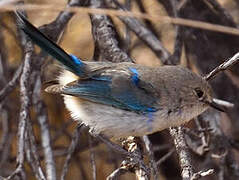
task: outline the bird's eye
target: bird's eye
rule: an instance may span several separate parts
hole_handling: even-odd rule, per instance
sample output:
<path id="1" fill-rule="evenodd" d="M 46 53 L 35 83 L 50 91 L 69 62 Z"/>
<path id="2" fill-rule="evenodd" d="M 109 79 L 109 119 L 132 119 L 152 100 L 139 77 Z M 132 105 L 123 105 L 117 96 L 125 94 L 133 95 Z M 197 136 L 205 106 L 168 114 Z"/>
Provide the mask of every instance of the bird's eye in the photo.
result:
<path id="1" fill-rule="evenodd" d="M 204 92 L 199 88 L 195 88 L 194 90 L 196 94 L 199 99 L 203 99 L 202 98 L 204 94 Z"/>

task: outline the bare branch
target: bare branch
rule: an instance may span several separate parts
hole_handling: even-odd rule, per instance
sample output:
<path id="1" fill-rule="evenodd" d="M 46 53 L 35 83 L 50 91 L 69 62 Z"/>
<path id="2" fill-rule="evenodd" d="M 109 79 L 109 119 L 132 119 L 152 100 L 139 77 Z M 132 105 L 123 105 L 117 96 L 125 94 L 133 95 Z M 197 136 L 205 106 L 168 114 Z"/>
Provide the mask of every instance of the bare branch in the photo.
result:
<path id="1" fill-rule="evenodd" d="M 25 37 L 26 43 L 24 48 L 25 52 L 25 55 L 22 76 L 21 74 L 20 81 L 20 92 L 21 106 L 19 122 L 18 131 L 18 139 L 19 137 L 18 146 L 18 157 L 17 159 L 18 167 L 23 167 L 24 159 L 24 143 L 27 121 L 29 121 L 30 114 L 29 113 L 30 98 L 29 89 L 29 85 L 28 83 L 30 78 L 31 68 L 31 60 L 34 53 L 33 52 L 33 46 L 31 41 L 26 39 Z"/>
<path id="2" fill-rule="evenodd" d="M 36 78 L 35 83 L 34 94 L 34 98 L 36 102 L 34 103 L 36 107 L 37 114 L 37 118 L 39 125 L 40 123 L 41 135 L 41 141 L 44 154 L 45 163 L 46 165 L 46 169 L 47 179 L 52 180 L 56 180 L 56 167 L 53 154 L 51 143 L 50 131 L 48 123 L 47 110 L 45 105 L 41 99 L 41 86 L 40 73 Z"/>
<path id="3" fill-rule="evenodd" d="M 193 175 L 190 180 L 196 180 L 206 176 L 208 176 L 214 173 L 214 170 L 213 169 L 209 169 L 205 171 L 201 171 L 194 174 Z"/>
<path id="4" fill-rule="evenodd" d="M 142 140 L 144 143 L 149 157 L 150 163 L 150 168 L 152 172 L 153 176 L 155 180 L 158 179 L 158 170 L 156 162 L 154 156 L 152 145 L 147 135 L 143 136 Z"/>
<path id="5" fill-rule="evenodd" d="M 128 170 L 126 166 L 123 166 L 117 169 L 113 172 L 107 177 L 107 180 L 117 180 L 119 177 L 127 172 L 128 172 Z"/>
<path id="6" fill-rule="evenodd" d="M 90 16 L 92 24 L 92 31 L 96 46 L 99 51 L 100 55 L 100 60 L 106 61 L 117 62 L 130 62 L 134 61 L 121 49 L 120 49 L 116 31 L 112 21 L 108 16 L 104 15 L 91 14 Z M 103 6 L 103 2 L 100 0 L 91 0 L 90 3 L 92 8 L 98 8 Z"/>
<path id="7" fill-rule="evenodd" d="M 193 180 L 198 179 L 204 176 L 207 176 L 213 173 L 215 171 L 212 169 L 210 169 L 206 171 L 202 171 L 198 172 L 195 173 L 192 165 L 190 153 L 189 154 L 189 149 L 187 146 L 184 136 L 183 132 L 182 127 L 177 127 L 179 128 L 170 128 L 170 133 L 171 135 L 174 139 L 175 146 L 178 154 L 179 156 L 180 165 L 182 169 L 181 175 L 184 180 Z"/>
<path id="8" fill-rule="evenodd" d="M 174 143 L 179 157 L 180 165 L 182 169 L 181 175 L 184 180 L 190 179 L 194 173 L 193 168 L 191 163 L 191 159 L 188 147 L 187 146 L 185 141 L 183 132 L 182 127 L 178 127 L 176 128 L 170 128 L 170 133 L 171 135 L 174 139 Z"/>
<path id="9" fill-rule="evenodd" d="M 129 161 L 125 161 L 126 163 L 125 165 L 129 167 L 129 170 L 134 172 L 136 175 L 137 179 L 142 180 L 149 180 L 150 178 L 150 171 L 146 165 L 145 164 L 143 160 L 143 154 L 142 149 L 140 146 L 139 139 L 135 137 L 129 136 L 126 140 L 122 142 L 123 145 L 125 149 L 132 154 L 134 158 L 130 158 Z"/>
<path id="10" fill-rule="evenodd" d="M 91 179 L 96 180 L 97 178 L 97 173 L 95 172 L 97 172 L 96 168 L 95 153 L 93 149 L 92 138 L 93 137 L 89 135 L 89 143 L 90 153 L 90 157 L 92 168 L 92 172 L 93 178 Z"/>
<path id="11" fill-rule="evenodd" d="M 147 44 L 161 60 L 164 64 L 169 64 L 172 62 L 168 62 L 167 59 L 169 58 L 170 54 L 154 34 L 147 28 L 138 20 L 132 17 L 125 17 L 119 16 L 120 20 L 128 26 L 130 30 L 134 32 L 137 36 Z M 117 7 L 118 8 L 122 10 L 127 11 L 127 9 L 121 5 L 119 4 L 117 0 L 112 1 L 114 2 Z M 113 6 L 112 2 L 107 0 L 107 2 L 106 0 L 108 6 Z"/>
<path id="12" fill-rule="evenodd" d="M 180 63 L 181 55 L 182 55 L 183 41 L 182 30 L 183 32 L 183 27 L 178 25 L 175 25 L 175 35 L 176 33 L 174 45 L 174 50 L 173 54 L 169 57 L 171 62 L 172 62 L 172 64 L 176 65 Z M 173 16 L 177 18 L 179 17 L 179 10 L 177 9 L 178 5 L 179 4 L 177 0 L 171 0 L 169 1 L 172 7 Z"/>
<path id="13" fill-rule="evenodd" d="M 204 75 L 204 79 L 206 79 L 208 81 L 215 77 L 219 72 L 226 70 L 231 67 L 238 63 L 239 61 L 239 53 L 236 53 L 233 57 L 228 60 L 224 62 L 214 69 L 208 74 L 205 77 Z"/>
<path id="14" fill-rule="evenodd" d="M 31 60 L 33 55 L 34 55 L 33 51 L 34 49 L 32 44 L 31 41 L 26 38 L 26 36 L 23 36 L 22 39 L 24 46 L 24 50 L 25 54 L 24 61 L 23 70 L 22 74 L 20 78 L 20 95 L 21 105 L 19 121 L 18 128 L 18 143 L 17 164 L 17 168 L 13 173 L 12 175 L 7 178 L 10 179 L 17 175 L 18 175 L 23 179 L 25 179 L 24 166 L 24 151 L 25 135 L 27 127 L 27 120 L 28 122 L 30 117 L 29 110 L 30 102 L 29 85 L 28 81 L 29 82 L 31 71 Z"/>
<path id="15" fill-rule="evenodd" d="M 117 10 L 92 8 L 86 8 L 82 7 L 78 8 L 74 7 L 67 8 L 68 11 L 73 12 L 77 12 L 85 14 L 105 14 L 115 16 L 131 17 L 135 17 L 147 19 L 157 21 L 161 21 L 162 23 L 175 24 L 183 26 L 191 27 L 206 30 L 224 33 L 226 34 L 239 35 L 239 30 L 236 28 L 215 24 L 205 22 L 180 18 L 174 18 L 167 16 L 161 16 L 157 14 L 151 15 L 146 14 L 142 13 L 129 12 L 125 11 L 124 12 Z M 40 4 L 42 5 L 34 4 L 27 4 L 23 5 L 8 5 L 2 6 L 0 7 L 0 11 L 14 11 L 18 9 L 21 10 L 32 10 L 30 11 L 39 10 L 54 11 L 58 12 L 64 10 L 65 6 L 54 4 L 55 5 L 46 4 L 48 5 Z"/>
<path id="16" fill-rule="evenodd" d="M 95 137 L 104 143 L 110 148 L 114 151 L 119 153 L 125 156 L 133 157 L 133 156 L 132 154 L 128 152 L 120 146 L 119 145 L 112 142 L 107 138 L 102 135 L 92 134 L 91 135 Z"/>
<path id="17" fill-rule="evenodd" d="M 29 120 L 27 127 L 28 127 L 27 132 L 26 134 L 25 132 L 25 140 L 26 138 L 25 144 L 25 148 L 26 156 L 27 160 L 31 167 L 34 173 L 35 177 L 39 180 L 46 180 L 45 176 L 41 167 L 38 154 L 37 153 L 37 149 L 35 139 L 35 135 L 34 137 L 32 126 L 30 121 Z"/>
<path id="18" fill-rule="evenodd" d="M 62 171 L 61 176 L 61 180 L 64 180 L 68 170 L 69 164 L 73 154 L 74 153 L 77 146 L 79 142 L 79 136 L 81 128 L 81 126 L 80 126 L 75 130 L 72 141 L 68 149 L 67 157 L 66 157 Z"/>
<path id="19" fill-rule="evenodd" d="M 17 85 L 19 78 L 22 72 L 23 66 L 24 65 L 20 65 L 14 75 L 12 79 L 8 82 L 0 92 L 0 101 L 3 101 L 6 97 L 8 95 L 12 92 Z"/>
<path id="20" fill-rule="evenodd" d="M 171 150 L 161 158 L 157 161 L 157 165 L 158 167 L 172 155 L 175 151 L 175 149 L 173 149 Z"/>

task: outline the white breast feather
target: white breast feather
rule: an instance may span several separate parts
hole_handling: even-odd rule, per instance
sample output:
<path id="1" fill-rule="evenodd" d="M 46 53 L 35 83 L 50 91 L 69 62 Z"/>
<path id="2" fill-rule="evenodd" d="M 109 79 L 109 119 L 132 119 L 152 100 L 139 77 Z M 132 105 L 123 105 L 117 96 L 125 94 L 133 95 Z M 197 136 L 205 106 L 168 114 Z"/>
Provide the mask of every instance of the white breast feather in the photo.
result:
<path id="1" fill-rule="evenodd" d="M 66 106 L 66 108 L 70 111 L 71 115 L 74 120 L 79 120 L 80 122 L 83 116 L 84 118 L 84 112 L 82 112 L 82 108 L 80 104 L 80 99 L 77 97 L 72 96 L 68 95 L 64 95 L 64 102 Z M 72 82 L 79 79 L 80 78 L 71 72 L 66 70 L 63 70 L 58 78 L 59 84 L 64 86 L 71 82 Z"/>

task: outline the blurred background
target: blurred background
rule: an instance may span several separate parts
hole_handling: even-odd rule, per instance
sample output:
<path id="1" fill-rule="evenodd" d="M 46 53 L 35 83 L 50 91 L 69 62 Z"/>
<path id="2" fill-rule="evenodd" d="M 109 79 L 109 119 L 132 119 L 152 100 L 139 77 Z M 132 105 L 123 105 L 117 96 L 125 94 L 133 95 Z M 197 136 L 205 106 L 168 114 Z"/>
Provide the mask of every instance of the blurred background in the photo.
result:
<path id="1" fill-rule="evenodd" d="M 124 157 L 114 152 L 104 144 L 91 137 L 86 130 L 76 131 L 77 123 L 72 120 L 69 113 L 65 108 L 61 96 L 44 93 L 44 85 L 42 85 L 40 94 L 47 114 L 47 122 L 51 138 L 50 142 L 54 158 L 57 178 L 60 179 L 61 172 L 74 135 L 79 132 L 79 140 L 71 159 L 65 179 L 76 180 L 81 179 L 88 180 L 93 179 L 92 166 L 92 156 L 95 160 L 97 179 L 104 179 L 119 167 Z M 220 74 L 212 83 L 216 97 L 235 103 L 235 108 L 227 114 L 223 113 L 216 113 L 220 117 L 217 123 L 221 132 L 212 137 L 208 131 L 205 136 L 208 143 L 207 150 L 203 150 L 200 155 L 198 148 L 202 145 L 198 124 L 191 122 L 185 125 L 185 129 L 189 131 L 187 127 L 192 128 L 199 137 L 195 136 L 190 132 L 186 134 L 192 155 L 193 165 L 196 171 L 205 170 L 211 168 L 215 170 L 214 174 L 203 179 L 239 179 L 239 161 L 237 148 L 239 147 L 237 143 L 239 126 L 238 115 L 239 98 L 238 94 L 239 80 L 238 65 L 224 73 Z M 154 34 L 168 52 L 171 58 L 176 58 L 175 42 L 181 42 L 179 54 L 180 63 L 198 73 L 204 75 L 225 60 L 233 56 L 239 49 L 239 36 L 181 26 L 179 35 L 177 30 L 178 26 L 158 21 L 139 20 Z M 16 168 L 17 148 L 18 141 L 17 136 L 20 109 L 21 105 L 20 96 L 19 81 L 6 96 L 0 98 L 0 176 L 5 177 L 9 176 Z M 178 17 L 191 19 L 238 28 L 239 0 L 175 0 L 177 4 Z M 23 52 L 19 32 L 16 27 L 15 15 L 11 12 L 0 11 L 0 90 L 2 90 L 13 77 L 23 62 Z M 91 20 L 89 14 L 76 13 L 70 20 L 58 40 L 58 44 L 66 51 L 84 60 L 93 61 L 95 50 L 95 42 L 93 37 Z M 119 36 L 119 46 L 137 63 L 149 66 L 158 66 L 163 65 L 160 57 L 141 39 L 124 24 L 119 18 L 112 16 L 113 24 Z M 181 179 L 180 174 L 181 172 L 177 154 L 174 149 L 173 140 L 167 130 L 149 136 L 153 146 L 152 152 L 156 161 L 163 160 L 158 164 L 159 179 Z M 121 4 L 129 3 L 131 11 L 151 14 L 175 16 L 174 12 L 169 0 L 124 0 Z M 36 149 L 43 172 L 47 172 L 42 145 L 42 131 L 39 121 L 39 105 L 30 95 L 30 120 L 35 138 Z M 60 13 L 54 10 L 36 10 L 27 12 L 29 21 L 38 27 L 50 23 L 55 20 Z M 42 83 L 55 79 L 61 71 L 58 64 L 49 56 L 40 59 L 42 64 L 40 70 Z M 67 6 L 68 1 L 62 0 L 25 0 L 25 4 L 32 3 L 41 5 L 52 4 Z M 24 165 L 27 179 L 37 179 L 28 161 Z M 128 172 L 120 177 L 120 179 L 135 179 L 135 174 Z M 207 114 L 197 120 L 206 127 L 212 128 L 208 121 L 203 121 Z M 29 82 L 30 86 L 34 86 L 35 77 L 32 73 Z M 214 154 L 219 155 L 219 159 L 213 159 Z M 40 53 L 40 49 L 35 47 L 36 53 Z M 32 87 L 31 95 L 37 90 Z M 148 163 L 147 157 L 144 162 Z"/>

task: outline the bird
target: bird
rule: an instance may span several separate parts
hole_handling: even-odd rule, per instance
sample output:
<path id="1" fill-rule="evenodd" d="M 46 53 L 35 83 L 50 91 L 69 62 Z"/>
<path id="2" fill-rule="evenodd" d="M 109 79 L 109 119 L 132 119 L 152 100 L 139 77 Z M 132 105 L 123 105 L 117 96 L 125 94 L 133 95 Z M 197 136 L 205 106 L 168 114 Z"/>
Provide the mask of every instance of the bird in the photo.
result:
<path id="1" fill-rule="evenodd" d="M 88 126 L 92 134 L 101 134 L 109 138 L 117 139 L 132 136 L 142 136 L 154 133 L 168 128 L 182 125 L 204 112 L 210 107 L 223 111 L 213 100 L 213 94 L 212 87 L 203 77 L 180 65 L 169 65 L 154 67 L 150 67 L 129 62 L 124 62 L 116 63 L 108 62 L 84 61 L 74 55 L 69 54 L 42 33 L 24 17 L 21 13 L 17 13 L 18 27 L 37 45 L 62 64 L 62 71 L 56 81 L 48 85 L 45 89 L 46 93 L 59 94 L 63 96 L 65 106 L 70 112 L 73 119 Z"/>

